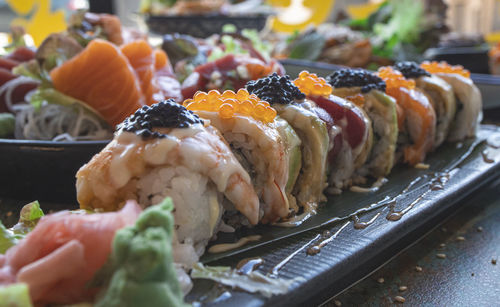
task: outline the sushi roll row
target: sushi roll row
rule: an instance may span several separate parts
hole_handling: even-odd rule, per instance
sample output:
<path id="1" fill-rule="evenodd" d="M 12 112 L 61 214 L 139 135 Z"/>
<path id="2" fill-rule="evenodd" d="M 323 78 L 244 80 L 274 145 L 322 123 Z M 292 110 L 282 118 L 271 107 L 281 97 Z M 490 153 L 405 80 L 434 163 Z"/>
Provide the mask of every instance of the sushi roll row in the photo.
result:
<path id="1" fill-rule="evenodd" d="M 426 155 L 446 140 L 456 141 L 473 136 L 480 120 L 481 96 L 464 69 L 441 63 L 401 63 L 391 67 L 383 67 L 376 74 L 354 68 L 335 71 L 325 79 L 304 71 L 295 80 L 275 74 L 247 83 L 246 87 L 238 90 L 199 92 L 181 105 L 172 100 L 142 107 L 118 126 L 113 141 L 77 172 L 77 197 L 82 209 L 118 210 L 130 199 L 136 200 L 142 208 L 150 206 L 169 196 L 175 201 L 174 218 L 173 250 L 174 262 L 188 270 L 198 261 L 210 239 L 220 231 L 231 232 L 237 227 L 276 222 L 316 209 L 317 204 L 326 200 L 325 191 L 337 193 L 356 184 L 365 183 L 368 178 L 378 179 L 388 175 L 396 162 L 403 162 L 413 166 L 424 161 Z"/>

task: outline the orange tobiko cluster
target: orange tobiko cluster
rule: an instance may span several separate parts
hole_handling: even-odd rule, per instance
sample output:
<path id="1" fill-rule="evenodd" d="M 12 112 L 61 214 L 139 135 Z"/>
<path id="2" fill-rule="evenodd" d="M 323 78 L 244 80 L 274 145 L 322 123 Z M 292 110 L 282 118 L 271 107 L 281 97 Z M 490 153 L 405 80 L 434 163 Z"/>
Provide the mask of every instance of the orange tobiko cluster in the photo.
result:
<path id="1" fill-rule="evenodd" d="M 268 123 L 273 121 L 277 114 L 276 110 L 269 105 L 269 103 L 258 98 L 255 94 L 251 94 L 245 89 L 239 89 L 236 94 L 233 90 L 225 90 L 222 94 L 216 90 L 210 90 L 208 93 L 199 91 L 194 95 L 193 99 L 186 99 L 183 104 L 188 110 L 195 111 L 203 111 L 218 112 L 220 117 L 223 119 L 229 119 L 238 114 L 251 117 L 264 123 Z"/>
<path id="2" fill-rule="evenodd" d="M 457 65 L 453 66 L 445 62 L 438 62 L 434 61 L 430 62 L 426 61 L 421 64 L 421 67 L 428 72 L 432 74 L 437 73 L 445 73 L 458 74 L 464 77 L 469 78 L 470 78 L 470 72 L 462 66 L 461 65 Z"/>
<path id="3" fill-rule="evenodd" d="M 401 88 L 401 87 L 409 89 L 414 89 L 416 85 L 415 81 L 411 79 L 406 79 L 402 73 L 396 70 L 389 66 L 385 66 L 387 67 L 382 67 L 377 71 L 376 75 L 385 81 L 386 85 L 386 92 L 389 93 L 393 89 Z"/>
<path id="4" fill-rule="evenodd" d="M 308 71 L 302 71 L 297 79 L 294 80 L 294 84 L 298 87 L 301 92 L 308 96 L 312 95 L 313 96 L 329 96 L 332 92 L 332 87 L 327 83 L 325 79 L 317 76 L 316 74 L 307 72 Z"/>

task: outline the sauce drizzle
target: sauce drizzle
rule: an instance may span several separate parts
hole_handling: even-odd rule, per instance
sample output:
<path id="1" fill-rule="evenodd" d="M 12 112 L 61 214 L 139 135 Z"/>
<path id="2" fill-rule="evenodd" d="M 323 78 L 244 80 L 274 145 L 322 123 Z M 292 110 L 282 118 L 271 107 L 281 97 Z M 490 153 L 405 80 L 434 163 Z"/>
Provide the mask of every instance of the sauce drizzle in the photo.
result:
<path id="1" fill-rule="evenodd" d="M 271 268 L 270 272 L 272 277 L 277 277 L 279 270 L 283 268 L 290 260 L 300 252 L 310 245 L 313 242 L 320 238 L 320 234 L 317 234 L 315 237 L 305 244 L 300 247 L 300 248 L 296 250 L 272 268 Z"/>
<path id="2" fill-rule="evenodd" d="M 218 244 L 211 246 L 208 250 L 209 253 L 219 253 L 229 251 L 243 246 L 250 242 L 257 241 L 261 239 L 261 235 L 251 235 L 253 236 L 249 236 L 241 238 L 236 242 L 234 243 L 228 243 Z"/>
<path id="3" fill-rule="evenodd" d="M 341 232 L 344 229 L 352 222 L 348 221 L 342 225 L 332 236 L 329 231 L 325 232 L 324 235 L 326 235 L 326 238 L 320 240 L 316 243 L 310 245 L 307 249 L 307 254 L 312 256 L 318 254 L 324 246 L 333 241 Z"/>
<path id="4" fill-rule="evenodd" d="M 354 224 L 354 228 L 357 229 L 364 229 L 375 222 L 375 221 L 381 214 L 381 212 L 378 213 L 368 221 L 366 222 L 361 222 L 358 216 L 356 215 L 355 214 L 353 218 Z"/>

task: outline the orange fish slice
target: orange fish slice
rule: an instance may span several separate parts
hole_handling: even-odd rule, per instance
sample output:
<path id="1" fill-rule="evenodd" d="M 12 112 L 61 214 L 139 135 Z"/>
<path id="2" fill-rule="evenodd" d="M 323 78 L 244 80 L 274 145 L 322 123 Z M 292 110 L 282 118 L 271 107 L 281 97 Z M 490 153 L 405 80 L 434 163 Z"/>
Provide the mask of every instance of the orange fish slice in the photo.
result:
<path id="1" fill-rule="evenodd" d="M 91 41 L 83 51 L 50 72 L 51 78 L 55 89 L 69 96 L 76 98 L 85 102 L 93 108 L 111 125 L 116 125 L 123 121 L 126 117 L 133 113 L 145 103 L 138 80 L 127 59 L 119 49 L 112 43 L 100 39 L 96 39 Z"/>
<path id="2" fill-rule="evenodd" d="M 153 53 L 153 50 L 147 42 L 143 40 L 137 40 L 121 46 L 122 53 L 127 57 L 130 64 L 136 73 L 140 83 L 142 92 L 149 106 L 155 102 L 153 95 L 159 90 L 154 86 L 153 81 L 155 69 L 155 57 Z"/>

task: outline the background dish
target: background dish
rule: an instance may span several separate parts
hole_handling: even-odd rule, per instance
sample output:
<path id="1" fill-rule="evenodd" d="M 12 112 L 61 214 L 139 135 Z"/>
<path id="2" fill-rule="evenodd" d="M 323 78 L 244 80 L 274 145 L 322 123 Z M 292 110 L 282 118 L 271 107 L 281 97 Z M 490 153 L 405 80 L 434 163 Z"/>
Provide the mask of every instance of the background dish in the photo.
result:
<path id="1" fill-rule="evenodd" d="M 76 202 L 75 177 L 76 172 L 81 166 L 89 161 L 92 156 L 100 151 L 110 141 L 95 141 L 61 142 L 1 139 L 0 139 L 0 175 L 0 196 L 27 199 L 33 199 L 61 202 Z"/>
<path id="2" fill-rule="evenodd" d="M 146 16 L 145 18 L 150 32 L 158 34 L 169 34 L 178 33 L 187 34 L 196 37 L 205 38 L 213 34 L 217 34 L 222 33 L 222 27 L 227 24 L 233 24 L 239 32 L 244 29 L 255 29 L 259 31 L 263 29 L 267 21 L 268 15 L 256 15 L 236 16 L 214 15 L 209 15 L 205 16 Z"/>

